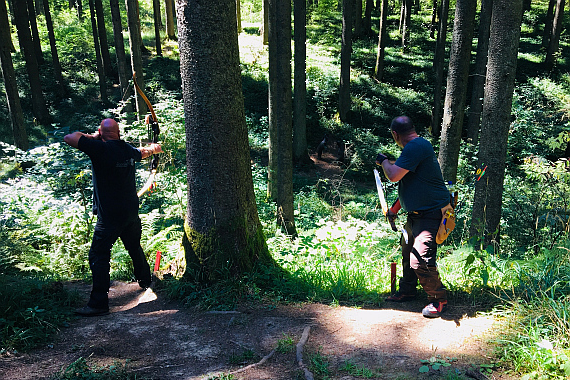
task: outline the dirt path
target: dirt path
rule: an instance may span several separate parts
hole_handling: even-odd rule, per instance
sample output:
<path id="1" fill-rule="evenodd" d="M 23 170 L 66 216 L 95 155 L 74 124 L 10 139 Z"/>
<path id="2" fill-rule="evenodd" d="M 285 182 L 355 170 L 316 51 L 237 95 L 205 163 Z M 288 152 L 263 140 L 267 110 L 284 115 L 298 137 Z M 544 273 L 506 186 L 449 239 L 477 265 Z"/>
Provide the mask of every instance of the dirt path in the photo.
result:
<path id="1" fill-rule="evenodd" d="M 52 344 L 29 353 L 0 358 L 0 380 L 48 379 L 81 357 L 88 359 L 89 363 L 101 366 L 129 360 L 128 369 L 137 374 L 137 378 L 169 380 L 190 379 L 208 379 L 220 374 L 235 371 L 249 364 L 258 362 L 289 337 L 292 344 L 297 344 L 305 329 L 309 330 L 307 343 L 303 347 L 303 362 L 307 364 L 314 360 L 319 365 L 310 367 L 315 379 L 323 378 L 348 380 L 358 378 L 358 370 L 367 369 L 375 373 L 373 379 L 442 379 L 448 370 L 464 375 L 472 364 L 482 364 L 490 362 L 489 349 L 481 337 L 492 328 L 492 319 L 485 317 L 469 318 L 465 316 L 472 311 L 454 304 L 442 319 L 427 319 L 419 315 L 424 302 L 420 300 L 405 304 L 386 304 L 381 308 L 372 310 L 311 304 L 278 306 L 260 305 L 242 308 L 234 312 L 198 312 L 176 303 L 167 302 L 164 297 L 150 290 L 142 291 L 136 283 L 114 282 L 110 292 L 111 314 L 102 317 L 80 318 L 73 321 L 55 337 Z M 262 364 L 235 374 L 233 379 L 306 379 L 297 362 L 294 345 L 291 351 L 284 353 L 277 352 Z M 420 374 L 421 360 L 435 356 L 454 358 L 452 366 L 442 370 Z M 255 354 L 246 363 L 232 364 L 245 353 Z M 79 290 L 87 297 L 89 285 L 80 285 Z M 509 379 L 504 375 L 495 374 L 491 378 Z"/>

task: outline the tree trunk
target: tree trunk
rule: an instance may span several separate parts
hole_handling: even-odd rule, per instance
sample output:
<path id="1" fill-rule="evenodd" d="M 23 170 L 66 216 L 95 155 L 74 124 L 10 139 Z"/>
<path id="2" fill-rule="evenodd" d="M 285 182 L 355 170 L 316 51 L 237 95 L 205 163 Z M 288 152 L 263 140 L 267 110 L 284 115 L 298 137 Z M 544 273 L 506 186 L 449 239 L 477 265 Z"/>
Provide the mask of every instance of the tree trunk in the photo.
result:
<path id="1" fill-rule="evenodd" d="M 29 23 L 26 3 L 19 1 L 14 1 L 12 7 L 21 50 L 25 58 L 32 99 L 32 111 L 38 123 L 45 125 L 51 123 L 51 117 L 49 113 L 43 93 L 39 73 L 38 63 L 34 55 L 34 50 L 29 27 Z"/>
<path id="2" fill-rule="evenodd" d="M 131 62 L 131 68 L 133 73 L 136 73 L 137 82 L 141 89 L 144 89 L 144 79 L 142 57 L 140 36 L 141 36 L 139 28 L 138 19 L 137 4 L 138 0 L 126 0 L 127 19 L 128 25 L 129 39 Z M 148 110 L 148 108 L 141 96 L 137 93 L 135 97 L 136 108 L 139 116 L 146 114 Z"/>
<path id="3" fill-rule="evenodd" d="M 481 0 L 481 6 L 478 35 L 477 52 L 472 84 L 472 92 L 468 116 L 467 131 L 467 139 L 471 144 L 476 145 L 478 141 L 480 122 L 483 104 L 484 88 L 486 76 L 490 27 L 492 4 L 493 0 Z"/>
<path id="4" fill-rule="evenodd" d="M 108 102 L 106 91 L 106 80 L 100 49 L 99 37 L 95 12 L 94 0 L 89 0 L 90 16 L 91 21 L 95 52 L 100 91 L 101 100 L 104 104 Z"/>
<path id="5" fill-rule="evenodd" d="M 154 20 L 155 38 L 156 52 L 157 56 L 162 56 L 161 39 L 160 35 L 160 31 L 162 26 L 161 17 L 160 4 L 160 0 L 153 0 L 153 12 Z"/>
<path id="6" fill-rule="evenodd" d="M 436 43 L 436 48 L 434 56 L 434 62 L 433 66 L 434 72 L 434 97 L 432 110 L 431 127 L 431 132 L 433 136 L 439 136 L 440 132 L 442 107 L 441 108 L 442 88 L 444 73 L 445 50 L 445 46 L 447 34 L 447 27 L 449 8 L 449 0 L 442 0 L 441 9 L 439 20 L 439 26 Z"/>
<path id="7" fill-rule="evenodd" d="M 493 4 L 489 46 L 487 75 L 481 127 L 481 140 L 478 160 L 479 164 L 487 167 L 486 174 L 481 181 L 476 182 L 473 208 L 470 231 L 470 237 L 482 239 L 485 247 L 494 241 L 498 242 L 500 234 L 500 224 L 502 204 L 502 198 L 509 129 L 511 121 L 511 112 L 516 70 L 522 12 L 522 0 L 494 0 Z"/>
<path id="8" fill-rule="evenodd" d="M 440 141 L 439 161 L 444 180 L 456 183 L 457 170 L 462 133 L 467 91 L 467 84 L 469 76 L 469 67 L 471 59 L 471 51 L 476 10 L 476 2 L 471 0 L 457 0 L 452 44 L 451 48 L 447 81 L 447 87 L 444 110 L 442 133 Z"/>
<path id="9" fill-rule="evenodd" d="M 402 16 L 402 21 L 401 34 L 402 32 L 401 41 L 401 47 L 404 52 L 408 50 L 409 46 L 410 37 L 409 36 L 409 31 L 411 23 L 412 4 L 412 0 L 403 0 L 402 4 L 403 8 L 401 18 Z"/>
<path id="10" fill-rule="evenodd" d="M 308 153 L 306 133 L 306 50 L 306 0 L 294 0 L 294 47 L 295 51 L 294 58 L 294 87 L 293 110 L 293 159 L 295 163 L 302 165 L 312 163 Z"/>
<path id="11" fill-rule="evenodd" d="M 383 81 L 383 71 L 384 63 L 385 47 L 388 39 L 387 28 L 388 2 L 388 0 L 382 0 L 382 1 L 379 30 L 378 48 L 375 69 L 375 78 L 379 81 Z"/>
<path id="12" fill-rule="evenodd" d="M 545 20 L 545 24 L 543 32 L 542 45 L 542 47 L 547 48 L 549 44 L 550 38 L 552 33 L 552 29 L 554 14 L 555 7 L 557 3 L 557 0 L 550 0 L 549 3 L 547 12 Z"/>
<path id="13" fill-rule="evenodd" d="M 352 21 L 353 17 L 352 0 L 343 0 L 342 40 L 341 43 L 341 70 L 340 77 L 339 100 L 339 112 L 340 120 L 344 122 L 350 122 L 351 99 L 350 88 L 350 74 L 351 64 L 352 42 Z"/>
<path id="14" fill-rule="evenodd" d="M 430 27 L 430 38 L 435 38 L 435 32 L 437 28 L 437 22 L 436 24 L 437 14 L 438 4 L 437 0 L 433 0 L 432 7 L 432 15 Z"/>
<path id="15" fill-rule="evenodd" d="M 41 41 L 39 36 L 36 17 L 35 8 L 33 0 L 26 0 L 27 7 L 28 11 L 28 16 L 29 22 L 32 38 L 33 47 L 36 59 L 39 65 L 41 65 L 45 62 L 43 56 L 41 45 Z"/>
<path id="16" fill-rule="evenodd" d="M 263 20 L 262 25 L 262 29 L 261 33 L 263 38 L 263 44 L 268 46 L 269 42 L 269 25 L 268 27 L 269 21 L 269 0 L 261 0 L 262 2 L 262 14 Z"/>
<path id="17" fill-rule="evenodd" d="M 552 25 L 552 31 L 549 42 L 545 60 L 545 67 L 547 71 L 551 71 L 555 64 L 558 52 L 560 36 L 562 29 L 564 8 L 565 6 L 565 0 L 557 0 L 556 8 L 554 17 Z"/>
<path id="18" fill-rule="evenodd" d="M 48 31 L 48 35 L 50 43 L 50 47 L 51 51 L 53 68 L 54 72 L 54 77 L 56 81 L 57 88 L 57 92 L 60 97 L 64 97 L 67 92 L 65 83 L 62 74 L 61 64 L 60 64 L 54 32 L 50 9 L 48 0 L 43 0 L 43 10 L 45 15 L 46 25 Z"/>
<path id="19" fill-rule="evenodd" d="M 83 0 L 75 0 L 76 2 L 76 7 L 78 19 L 79 19 L 81 23 L 83 20 L 84 15 L 83 14 Z"/>
<path id="20" fill-rule="evenodd" d="M 174 13 L 174 9 L 173 0 L 165 0 L 166 18 L 166 28 L 167 38 L 170 40 L 176 40 L 175 29 Z"/>
<path id="21" fill-rule="evenodd" d="M 186 0 L 177 0 L 177 13 L 186 135 L 188 192 L 183 243 L 187 265 L 185 277 L 213 281 L 225 277 L 228 272 L 232 275 L 250 271 L 258 264 L 273 264 L 258 217 L 251 171 L 247 129 L 245 119 L 238 46 L 235 0 L 206 1 Z"/>
<path id="22" fill-rule="evenodd" d="M 367 36 L 371 36 L 373 35 L 372 28 L 372 11 L 374 7 L 374 0 L 366 0 L 365 17 L 364 15 L 363 24 L 363 33 Z"/>
<path id="23" fill-rule="evenodd" d="M 362 32 L 363 27 L 362 22 L 362 7 L 363 5 L 362 0 L 355 0 L 354 17 L 354 35 L 357 39 L 361 37 L 363 33 Z"/>
<path id="24" fill-rule="evenodd" d="M 242 32 L 241 15 L 241 4 L 240 0 L 236 0 L 236 11 L 237 23 L 237 27 L 238 33 L 240 33 Z"/>
<path id="25" fill-rule="evenodd" d="M 269 136 L 270 143 L 269 152 L 272 192 L 271 196 L 276 198 L 277 206 L 277 224 L 286 235 L 295 236 L 296 232 L 294 220 L 294 205 L 292 175 L 293 160 L 292 155 L 292 101 L 291 78 L 291 5 L 290 1 L 269 0 Z"/>
<path id="26" fill-rule="evenodd" d="M 131 70 L 127 63 L 124 45 L 123 32 L 119 3 L 118 0 L 110 0 L 110 5 L 113 28 L 113 32 L 114 38 L 118 72 L 119 82 L 123 101 L 128 98 L 129 98 L 133 90 L 129 85 L 129 81 L 131 77 Z M 124 111 L 128 112 L 132 112 L 133 109 L 131 101 L 128 101 L 125 107 Z"/>
<path id="27" fill-rule="evenodd" d="M 94 5 L 95 9 L 98 38 L 101 51 L 101 56 L 105 75 L 111 77 L 115 75 L 112 65 L 110 55 L 106 29 L 105 25 L 103 5 L 101 0 L 94 0 Z"/>
<path id="28" fill-rule="evenodd" d="M 4 81 L 7 104 L 10 116 L 15 147 L 25 151 L 29 148 L 29 144 L 22 111 L 13 63 L 11 55 L 12 42 L 11 39 L 11 32 L 5 0 L 0 0 L 0 64 Z"/>

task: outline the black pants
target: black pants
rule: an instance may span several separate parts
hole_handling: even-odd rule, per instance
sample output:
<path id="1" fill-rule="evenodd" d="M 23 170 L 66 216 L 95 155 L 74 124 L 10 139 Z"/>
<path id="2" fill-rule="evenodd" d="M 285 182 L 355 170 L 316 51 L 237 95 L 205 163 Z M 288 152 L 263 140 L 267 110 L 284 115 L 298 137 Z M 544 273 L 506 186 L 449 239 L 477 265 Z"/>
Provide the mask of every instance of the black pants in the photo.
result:
<path id="1" fill-rule="evenodd" d="M 137 215 L 137 219 L 121 224 L 112 223 L 114 224 L 105 223 L 99 218 L 95 227 L 91 247 L 89 253 L 89 263 L 92 274 L 93 282 L 93 286 L 88 306 L 95 308 L 108 308 L 108 293 L 110 285 L 110 259 L 111 249 L 114 243 L 120 238 L 129 254 L 133 262 L 134 274 L 137 281 L 150 284 L 151 280 L 150 268 L 140 244 L 141 234 L 141 222 Z"/>
<path id="2" fill-rule="evenodd" d="M 427 294 L 429 302 L 435 302 L 442 301 L 447 299 L 446 289 L 441 282 L 436 263 L 437 249 L 436 236 L 442 217 L 441 209 L 431 211 L 414 213 L 408 213 L 405 229 L 409 235 L 407 244 L 403 236 L 401 240 L 402 250 L 402 255 L 403 275 L 399 282 L 399 289 L 401 293 L 408 294 L 415 294 L 418 280 Z"/>

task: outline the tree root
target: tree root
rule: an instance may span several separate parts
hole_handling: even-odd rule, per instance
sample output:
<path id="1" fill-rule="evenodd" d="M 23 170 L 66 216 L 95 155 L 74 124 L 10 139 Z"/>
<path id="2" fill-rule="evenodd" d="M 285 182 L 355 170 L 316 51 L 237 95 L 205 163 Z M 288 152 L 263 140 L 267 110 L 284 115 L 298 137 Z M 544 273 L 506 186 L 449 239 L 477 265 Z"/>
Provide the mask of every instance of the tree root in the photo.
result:
<path id="1" fill-rule="evenodd" d="M 273 356 L 276 351 L 276 349 L 273 349 L 269 354 L 264 357 L 258 362 L 239 369 L 231 372 L 229 373 L 233 374 L 243 372 L 257 366 L 264 364 L 267 360 Z"/>
<path id="2" fill-rule="evenodd" d="M 299 366 L 303 371 L 305 376 L 305 380 L 312 380 L 314 379 L 313 375 L 307 368 L 303 362 L 303 349 L 308 339 L 310 330 L 310 326 L 306 326 L 304 330 L 302 336 L 300 340 L 296 346 L 296 359 Z"/>

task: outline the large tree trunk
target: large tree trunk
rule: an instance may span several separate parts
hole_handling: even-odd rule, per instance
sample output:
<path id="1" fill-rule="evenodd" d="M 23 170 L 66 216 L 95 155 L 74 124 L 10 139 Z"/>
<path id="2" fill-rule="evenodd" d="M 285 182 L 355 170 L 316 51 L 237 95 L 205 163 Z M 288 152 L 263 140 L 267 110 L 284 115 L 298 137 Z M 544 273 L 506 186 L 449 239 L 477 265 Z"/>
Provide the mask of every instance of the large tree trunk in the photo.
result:
<path id="1" fill-rule="evenodd" d="M 343 0 L 343 4 L 342 8 L 343 12 L 341 47 L 341 70 L 340 77 L 339 100 L 339 112 L 340 120 L 344 122 L 350 122 L 351 99 L 350 88 L 350 74 L 351 64 L 352 42 L 352 30 L 353 8 L 353 0 Z"/>
<path id="2" fill-rule="evenodd" d="M 10 27 L 5 0 L 0 0 L 0 64 L 4 81 L 7 103 L 11 121 L 15 146 L 24 151 L 28 149 L 29 145 L 28 138 L 24 122 L 17 84 L 15 72 L 11 55 L 12 44 Z"/>
<path id="3" fill-rule="evenodd" d="M 155 38 L 156 52 L 157 56 L 162 56 L 162 52 L 160 32 L 162 26 L 160 6 L 160 0 L 153 0 L 153 12 L 154 20 Z"/>
<path id="4" fill-rule="evenodd" d="M 177 13 L 186 135 L 188 192 L 183 243 L 187 265 L 185 276 L 211 281 L 222 278 L 228 271 L 233 274 L 251 271 L 256 264 L 272 264 L 257 212 L 250 162 L 247 127 L 245 122 L 244 105 L 240 73 L 235 0 L 206 1 L 186 0 L 177 0 Z"/>
<path id="5" fill-rule="evenodd" d="M 96 16 L 96 21 L 98 30 L 99 42 L 101 50 L 101 56 L 105 75 L 110 77 L 115 76 L 111 61 L 108 42 L 106 29 L 105 25 L 103 5 L 101 0 L 95 0 L 94 4 L 95 8 Z"/>
<path id="6" fill-rule="evenodd" d="M 492 7 L 492 0 L 481 0 L 481 8 L 479 22 L 477 52 L 472 84 L 472 92 L 468 116 L 467 131 L 467 141 L 476 146 L 478 141 L 480 122 L 482 109 L 487 66 L 490 26 Z"/>
<path id="7" fill-rule="evenodd" d="M 447 87 L 444 110 L 442 133 L 440 141 L 439 161 L 444 180 L 455 183 L 456 179 L 465 108 L 471 51 L 476 10 L 476 2 L 471 0 L 457 0 L 453 36 L 447 80 Z"/>
<path id="8" fill-rule="evenodd" d="M 144 79 L 142 57 L 141 47 L 142 43 L 140 40 L 141 36 L 139 28 L 137 5 L 139 0 L 126 0 L 127 19 L 128 25 L 131 62 L 131 68 L 133 73 L 136 73 L 137 84 L 144 90 Z M 135 97 L 136 108 L 139 116 L 146 114 L 148 110 L 148 108 L 141 96 L 137 93 Z"/>
<path id="9" fill-rule="evenodd" d="M 38 63 L 34 55 L 34 50 L 30 30 L 26 3 L 19 1 L 14 1 L 12 7 L 21 49 L 25 59 L 32 99 L 32 111 L 38 123 L 45 125 L 51 123 L 51 118 L 47 107 L 40 80 Z"/>
<path id="10" fill-rule="evenodd" d="M 436 48 L 434 56 L 434 62 L 433 66 L 434 74 L 434 96 L 431 121 L 431 132 L 433 136 L 439 136 L 440 132 L 442 107 L 441 108 L 442 88 L 444 73 L 445 45 L 447 34 L 447 27 L 449 8 L 449 0 L 442 0 L 439 22 L 439 26 L 436 43 Z"/>
<path id="11" fill-rule="evenodd" d="M 375 68 L 375 78 L 380 81 L 384 80 L 383 79 L 383 72 L 385 51 L 385 47 L 388 39 L 387 28 L 388 4 L 388 0 L 382 0 L 382 3 L 379 28 L 378 46 L 376 63 Z"/>
<path id="12" fill-rule="evenodd" d="M 551 71 L 553 68 L 556 61 L 556 57 L 558 52 L 560 36 L 562 28 L 564 8 L 565 6 L 565 0 L 557 0 L 556 8 L 554 17 L 552 25 L 552 31 L 549 42 L 545 60 L 545 67 L 547 71 Z"/>
<path id="13" fill-rule="evenodd" d="M 481 129 L 481 140 L 478 160 L 479 164 L 487 167 L 486 174 L 481 181 L 476 182 L 470 233 L 471 237 L 482 239 L 485 246 L 499 239 L 503 188 L 509 129 L 511 121 L 511 112 L 516 70 L 522 12 L 522 0 L 494 0 L 493 3 L 487 75 Z"/>
<path id="14" fill-rule="evenodd" d="M 129 65 L 127 63 L 124 45 L 123 32 L 119 3 L 118 0 L 110 0 L 110 5 L 114 39 L 119 81 L 123 101 L 124 100 L 131 96 L 133 90 L 129 85 L 129 81 L 131 77 L 131 73 Z M 124 109 L 127 113 L 132 111 L 133 109 L 131 101 L 128 101 Z"/>
<path id="15" fill-rule="evenodd" d="M 32 38 L 34 52 L 36 57 L 35 57 L 39 65 L 42 65 L 44 62 L 43 54 L 41 46 L 41 42 L 38 31 L 37 24 L 35 8 L 33 0 L 26 0 L 27 5 L 29 22 Z"/>
<path id="16" fill-rule="evenodd" d="M 293 158 L 294 162 L 301 165 L 308 164 L 312 162 L 308 154 L 306 131 L 306 0 L 294 0 L 294 47 L 295 51 L 294 58 L 294 87 L 293 110 Z"/>
<path id="17" fill-rule="evenodd" d="M 106 79 L 102 59 L 100 51 L 100 44 L 96 18 L 95 11 L 94 0 L 89 0 L 90 16 L 91 21 L 95 52 L 100 92 L 101 101 L 105 104 L 108 100 L 106 90 Z"/>
<path id="18" fill-rule="evenodd" d="M 174 9 L 173 0 L 165 0 L 166 25 L 166 30 L 167 38 L 170 40 L 175 40 L 176 38 L 175 32 Z"/>
<path id="19" fill-rule="evenodd" d="M 52 62 L 54 73 L 54 77 L 56 81 L 57 92 L 60 97 L 64 97 L 67 92 L 66 86 L 62 75 L 62 71 L 57 50 L 57 47 L 54 32 L 50 9 L 48 0 L 43 0 L 43 10 L 45 15 L 46 25 L 48 31 L 48 35 L 50 44 L 50 48 L 52 57 Z"/>
<path id="20" fill-rule="evenodd" d="M 291 78 L 291 5 L 290 1 L 274 0 L 269 0 L 269 143 L 269 164 L 272 192 L 271 196 L 275 198 L 277 203 L 277 224 L 288 235 L 295 236 L 296 232 L 294 220 L 294 207 L 292 173 L 293 160 L 292 155 L 292 101 Z"/>

